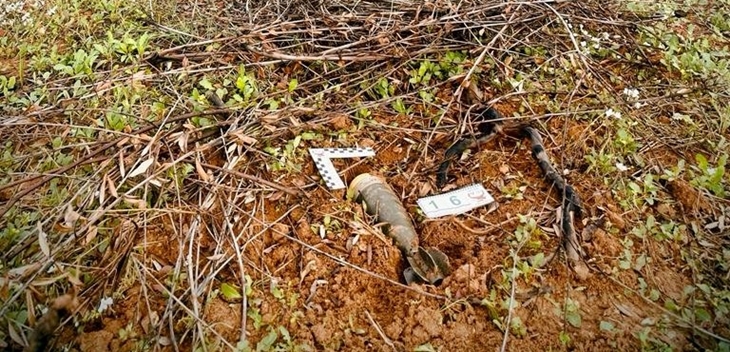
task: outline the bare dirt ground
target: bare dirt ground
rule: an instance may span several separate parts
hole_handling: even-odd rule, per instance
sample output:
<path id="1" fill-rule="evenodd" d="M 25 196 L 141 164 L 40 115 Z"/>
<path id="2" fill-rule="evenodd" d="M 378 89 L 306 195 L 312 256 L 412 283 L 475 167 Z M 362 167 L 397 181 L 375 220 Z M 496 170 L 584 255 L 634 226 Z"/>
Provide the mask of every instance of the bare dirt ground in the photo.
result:
<path id="1" fill-rule="evenodd" d="M 1 132 L 13 161 L 1 162 L 0 202 L 5 229 L 22 228 L 17 236 L 4 231 L 1 292 L 7 350 L 20 350 L 50 299 L 70 291 L 78 296 L 72 314 L 60 324 L 51 345 L 63 351 L 308 351 L 541 351 L 728 350 L 728 224 L 727 174 L 711 179 L 727 152 L 727 89 L 667 65 L 666 48 L 649 43 L 642 28 L 663 20 L 671 33 L 704 33 L 700 11 L 660 19 L 613 2 L 487 3 L 304 3 L 158 4 L 142 15 L 144 32 L 156 33 L 155 48 L 133 65 L 113 64 L 89 84 L 93 92 L 11 111 Z M 449 258 L 452 272 L 440 285 L 404 283 L 405 261 L 393 242 L 344 190 L 329 190 L 321 180 L 307 148 L 372 146 L 375 157 L 334 160 L 346 183 L 364 171 L 384 177 L 412 216 L 421 245 L 441 249 Z M 561 196 L 542 174 L 525 139 L 508 134 L 472 149 L 450 168 L 450 182 L 443 191 L 435 187 L 435 172 L 447 148 L 474 128 L 470 107 L 493 104 L 512 123 L 530 123 L 540 131 L 549 157 L 583 200 L 583 217 L 575 223 L 590 275 L 578 276 L 564 257 L 559 227 Z M 479 182 L 494 196 L 497 206 L 479 208 L 460 215 L 427 220 L 416 204 L 416 199 Z M 117 130 L 102 122 L 93 138 L 79 137 L 85 119 L 133 95 L 128 113 L 139 118 Z M 8 59 L 0 73 L 14 75 L 22 65 Z M 468 83 L 485 95 L 480 103 L 468 99 Z M 37 154 L 52 155 L 51 167 L 35 161 Z M 707 36 L 719 47 L 727 44 L 727 36 Z M 68 153 L 74 161 L 61 164 L 56 153 Z M 703 167 L 696 154 L 708 155 L 710 167 Z M 33 218 L 27 228 L 18 225 L 25 216 Z M 217 93 L 224 105 L 205 96 Z M 681 159 L 690 165 L 677 172 Z"/>

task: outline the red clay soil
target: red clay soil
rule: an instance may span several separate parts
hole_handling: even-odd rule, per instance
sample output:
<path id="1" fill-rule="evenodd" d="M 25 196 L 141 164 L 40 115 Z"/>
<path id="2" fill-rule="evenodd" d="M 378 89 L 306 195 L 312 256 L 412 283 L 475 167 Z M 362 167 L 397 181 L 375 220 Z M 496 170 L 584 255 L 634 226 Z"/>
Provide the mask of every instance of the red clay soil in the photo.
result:
<path id="1" fill-rule="evenodd" d="M 451 167 L 458 186 L 480 181 L 496 198 L 500 206 L 490 213 L 486 207 L 471 211 L 469 215 L 420 222 L 415 206 L 417 197 L 436 193 L 433 172 L 450 140 L 445 140 L 423 159 L 419 147 L 410 142 L 428 139 L 428 133 L 387 129 L 376 132 L 377 142 L 362 134 L 360 141 L 375 148 L 378 156 L 361 161 L 345 175 L 346 181 L 359 172 L 377 172 L 385 176 L 413 216 L 423 245 L 441 249 L 450 259 L 453 272 L 440 286 L 411 285 L 416 290 L 451 298 L 446 300 L 411 291 L 374 275 L 401 282 L 405 264 L 397 248 L 383 235 L 362 230 L 354 245 L 355 230 L 349 225 L 357 215 L 363 219 L 361 206 L 345 199 L 343 190 L 329 191 L 321 186 L 308 189 L 307 197 L 300 199 L 286 195 L 264 204 L 266 221 L 271 223 L 291 208 L 297 206 L 281 223 L 249 243 L 244 252 L 247 270 L 254 280 L 254 293 L 247 308 L 258 310 L 263 327 L 255 328 L 253 318 L 247 318 L 247 336 L 252 347 L 268 333 L 267 327 L 286 327 L 296 345 L 307 344 L 315 350 L 370 351 L 410 350 L 427 343 L 442 351 L 499 351 L 505 335 L 494 319 L 507 316 L 512 281 L 503 275 L 512 269 L 511 246 L 520 213 L 538 219 L 540 247 L 523 248 L 518 254 L 524 258 L 540 253 L 551 255 L 560 244 L 553 228 L 559 201 L 530 155 L 528 143 L 506 136 L 472 151 L 472 155 Z M 622 212 L 604 183 L 580 172 L 591 126 L 572 123 L 563 130 L 564 119 L 547 122 L 551 136 L 545 139 L 547 151 L 557 165 L 570 165 L 567 179 L 575 186 L 585 203 L 587 221 L 578 224 L 578 232 L 602 215 L 607 219 L 604 228 L 594 232 L 584 246 L 591 259 L 591 276 L 583 282 L 576 279 L 561 256 L 517 281 L 512 321 L 521 320 L 522 333 L 509 335 L 508 351 L 576 350 L 581 351 L 624 351 L 641 349 L 636 334 L 648 324 L 646 319 L 660 319 L 662 311 L 626 287 L 636 288 L 639 276 L 635 270 L 615 271 L 634 218 Z M 132 351 L 141 337 L 155 334 L 146 330 L 162 316 L 166 301 L 164 283 L 178 256 L 178 240 L 169 223 L 161 222 L 137 247 L 144 250 L 147 262 L 154 260 L 159 269 L 152 274 L 160 283 L 147 279 L 148 286 L 143 291 L 138 282 L 122 292 L 126 298 L 113 306 L 113 311 L 74 338 L 67 330 L 62 340 L 74 340 L 81 351 Z M 671 246 L 654 249 L 652 264 L 638 270 L 651 287 L 658 287 L 663 295 L 681 301 L 683 287 L 690 283 L 690 273 L 678 272 L 672 264 L 680 252 Z M 241 301 L 227 301 L 220 295 L 201 300 L 203 320 L 224 339 L 236 344 L 241 332 Z M 681 350 L 690 348 L 687 332 L 670 325 L 664 332 L 651 335 Z M 325 240 L 311 229 L 328 213 L 342 225 L 329 231 Z M 371 273 L 367 273 L 346 266 L 289 240 L 283 233 L 342 259 Z M 294 185 L 312 183 L 305 175 L 314 175 L 314 166 L 307 160 L 301 173 L 281 182 Z M 217 289 L 222 282 L 237 282 L 235 264 L 220 273 L 212 286 Z M 564 308 L 569 299 L 578 309 L 580 324 L 569 324 Z M 181 318 L 173 328 L 180 334 L 194 326 L 194 322 Z M 198 236 L 203 251 L 212 250 L 215 242 L 202 233 Z M 273 277 L 285 295 L 277 299 L 270 292 Z M 351 121 L 338 116 L 330 122 L 342 129 L 351 125 Z M 682 207 L 702 205 L 679 196 Z M 510 197 L 499 189 L 518 189 L 519 196 Z M 609 331 L 600 329 L 601 322 L 610 322 L 615 327 Z M 130 323 L 132 334 L 121 338 L 120 333 Z M 258 233 L 264 227 L 253 224 L 248 233 Z M 686 195 L 683 183 L 672 188 Z M 341 162 L 344 167 L 357 164 L 351 160 Z M 481 303 L 492 296 L 493 306 Z M 210 333 L 209 340 L 213 343 L 220 338 Z M 563 331 L 570 341 L 560 342 Z M 169 352 L 173 347 L 157 345 Z"/>

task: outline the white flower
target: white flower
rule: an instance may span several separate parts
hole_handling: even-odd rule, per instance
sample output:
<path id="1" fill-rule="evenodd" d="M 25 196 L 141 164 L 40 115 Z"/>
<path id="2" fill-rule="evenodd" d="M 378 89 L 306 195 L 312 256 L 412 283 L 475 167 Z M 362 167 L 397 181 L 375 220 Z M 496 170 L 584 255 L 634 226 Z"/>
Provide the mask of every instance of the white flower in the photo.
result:
<path id="1" fill-rule="evenodd" d="M 28 25 L 32 23 L 33 20 L 30 14 L 31 13 L 24 13 L 21 19 L 21 21 L 24 25 Z"/>
<path id="2" fill-rule="evenodd" d="M 621 162 L 617 162 L 615 165 L 618 170 L 622 172 L 627 171 L 628 169 L 628 167 L 622 163 Z"/>
<path id="3" fill-rule="evenodd" d="M 623 90 L 623 94 L 627 96 L 628 98 L 633 99 L 638 99 L 639 95 L 639 93 L 638 89 L 632 88 L 626 88 Z"/>
<path id="4" fill-rule="evenodd" d="M 587 43 L 585 41 L 581 41 L 580 44 L 582 47 L 586 47 Z"/>
<path id="5" fill-rule="evenodd" d="M 101 299 L 99 307 L 97 310 L 100 314 L 113 304 L 113 298 L 111 297 L 105 297 Z"/>
<path id="6" fill-rule="evenodd" d="M 615 112 L 612 108 L 608 108 L 610 109 L 606 110 L 605 115 L 608 117 L 612 117 L 617 119 L 621 119 L 622 116 L 620 112 L 616 111 Z"/>

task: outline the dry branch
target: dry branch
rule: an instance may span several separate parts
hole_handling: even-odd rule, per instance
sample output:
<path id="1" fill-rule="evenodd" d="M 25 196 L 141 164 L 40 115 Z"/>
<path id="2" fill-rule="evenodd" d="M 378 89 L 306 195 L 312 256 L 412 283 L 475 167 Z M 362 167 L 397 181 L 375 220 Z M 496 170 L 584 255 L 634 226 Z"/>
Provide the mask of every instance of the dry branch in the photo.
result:
<path id="1" fill-rule="evenodd" d="M 0 191 L 10 187 L 16 186 L 41 178 L 41 180 L 17 193 L 0 208 L 0 218 L 5 215 L 8 211 L 16 202 L 44 185 L 53 179 L 68 172 L 81 165 L 89 163 L 91 159 L 102 153 L 112 150 L 115 145 L 122 141 L 128 137 L 117 137 L 111 141 L 107 142 L 70 164 L 49 172 L 45 175 L 35 175 L 22 180 L 1 186 Z M 204 112 L 197 112 L 184 114 L 168 120 L 166 123 L 174 123 L 187 120 L 193 117 L 200 116 L 211 115 L 227 111 L 227 110 L 211 110 Z M 138 129 L 132 134 L 143 134 L 160 127 L 153 124 Z"/>

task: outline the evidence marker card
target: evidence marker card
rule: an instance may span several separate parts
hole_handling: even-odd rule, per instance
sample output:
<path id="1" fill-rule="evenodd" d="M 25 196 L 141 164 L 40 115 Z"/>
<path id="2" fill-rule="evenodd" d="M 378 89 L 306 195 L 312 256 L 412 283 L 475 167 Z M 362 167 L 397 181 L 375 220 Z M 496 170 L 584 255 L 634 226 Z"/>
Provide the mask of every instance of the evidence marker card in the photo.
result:
<path id="1" fill-rule="evenodd" d="M 321 176 L 328 188 L 333 190 L 345 188 L 344 183 L 340 177 L 331 160 L 331 159 L 336 158 L 368 157 L 375 155 L 375 151 L 371 148 L 351 147 L 353 148 L 310 148 L 309 152 L 314 161 L 317 168 Z"/>
<path id="2" fill-rule="evenodd" d="M 419 206 L 428 218 L 436 218 L 449 215 L 461 214 L 478 207 L 486 205 L 494 202 L 494 198 L 489 193 L 481 184 L 474 184 L 445 193 L 437 195 L 421 198 L 417 200 Z"/>

